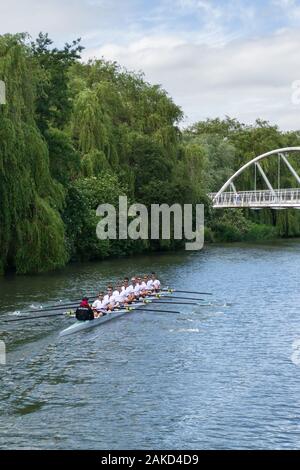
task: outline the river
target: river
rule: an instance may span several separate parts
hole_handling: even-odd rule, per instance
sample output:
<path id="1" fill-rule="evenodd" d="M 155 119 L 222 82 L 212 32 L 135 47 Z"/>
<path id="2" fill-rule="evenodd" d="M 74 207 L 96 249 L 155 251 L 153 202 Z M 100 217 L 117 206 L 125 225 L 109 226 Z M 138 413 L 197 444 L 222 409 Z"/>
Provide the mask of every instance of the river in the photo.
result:
<path id="1" fill-rule="evenodd" d="M 233 244 L 206 247 L 202 252 L 171 253 L 92 263 L 70 265 L 59 272 L 36 276 L 10 276 L 0 280 L 1 309 L 0 314 L 0 339 L 6 343 L 8 364 L 0 366 L 0 449 L 290 449 L 300 449 L 300 294 L 299 288 L 300 242 L 296 240 L 260 245 Z M 33 306 L 50 304 L 59 299 L 70 299 L 129 274 L 149 272 L 155 270 L 164 284 L 188 290 L 212 292 L 213 306 L 171 306 L 181 313 L 135 312 L 92 330 L 60 339 L 57 333 L 72 323 L 72 319 L 57 317 L 33 321 L 4 323 L 3 318 L 16 318 L 16 311 Z"/>

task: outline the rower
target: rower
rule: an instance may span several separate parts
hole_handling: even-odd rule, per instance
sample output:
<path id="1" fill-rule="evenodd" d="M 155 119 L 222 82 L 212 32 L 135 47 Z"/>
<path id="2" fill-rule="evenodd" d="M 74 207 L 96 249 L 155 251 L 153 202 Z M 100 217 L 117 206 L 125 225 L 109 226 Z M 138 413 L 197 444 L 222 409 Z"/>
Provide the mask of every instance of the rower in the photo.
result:
<path id="1" fill-rule="evenodd" d="M 141 278 L 141 290 L 143 291 L 147 289 L 147 280 L 148 280 L 147 276 L 143 276 L 145 277 Z"/>
<path id="2" fill-rule="evenodd" d="M 149 292 L 150 290 L 150 293 L 153 289 L 153 280 L 152 280 L 150 275 L 148 275 L 147 278 L 148 279 L 147 282 L 147 288 Z"/>
<path id="3" fill-rule="evenodd" d="M 121 284 L 117 284 L 115 288 L 115 290 L 112 295 L 110 305 L 112 309 L 119 308 L 123 302 L 126 297 L 125 298 L 123 294 L 122 296 L 122 288 Z"/>
<path id="4" fill-rule="evenodd" d="M 117 284 L 114 289 L 112 295 L 112 301 L 116 302 L 116 300 L 119 296 L 119 285 Z"/>
<path id="5" fill-rule="evenodd" d="M 119 292 L 117 288 L 118 287 L 115 287 L 109 300 L 109 302 L 108 309 L 110 310 L 114 310 L 114 309 L 119 307 L 119 305 L 117 301 L 119 296 Z"/>
<path id="6" fill-rule="evenodd" d="M 129 304 L 130 303 L 135 301 L 135 291 L 136 279 L 134 276 L 132 279 L 131 277 L 131 282 L 126 288 L 127 278 L 125 278 L 124 283 L 125 290 Z"/>
<path id="7" fill-rule="evenodd" d="M 106 311 L 107 307 L 107 303 L 106 305 L 104 301 L 104 296 L 103 292 L 99 292 L 98 297 L 93 303 L 92 306 L 92 310 L 93 308 L 95 318 L 97 318 L 106 315 L 105 309 Z"/>
<path id="8" fill-rule="evenodd" d="M 107 290 L 107 294 L 104 296 L 103 301 L 104 302 L 107 309 L 108 310 L 112 310 L 112 306 L 111 304 L 113 300 L 112 298 L 113 290 L 112 286 L 110 285 L 108 285 Z"/>
<path id="9" fill-rule="evenodd" d="M 125 277 L 127 278 L 124 278 L 122 285 L 122 291 L 126 291 L 129 287 L 129 278 Z"/>
<path id="10" fill-rule="evenodd" d="M 76 319 L 79 321 L 83 321 L 94 320 L 94 313 L 90 305 L 89 306 L 88 298 L 86 297 L 84 297 L 81 302 L 79 307 L 77 308 L 76 313 Z"/>
<path id="11" fill-rule="evenodd" d="M 141 286 L 140 284 L 141 278 L 137 277 L 135 277 L 133 281 L 134 295 L 136 300 L 138 300 L 141 296 Z"/>
<path id="12" fill-rule="evenodd" d="M 146 297 L 146 295 L 148 295 L 147 287 L 147 283 L 145 281 L 145 276 L 144 278 L 138 277 L 138 281 L 140 290 L 140 297 Z M 147 282 L 147 277 L 146 280 Z"/>
<path id="13" fill-rule="evenodd" d="M 132 297 L 133 292 L 133 288 L 132 284 L 129 284 L 129 280 L 126 276 L 126 278 L 124 278 L 122 285 L 122 292 L 125 297 L 126 295 L 127 303 L 130 302 L 130 297 Z"/>
<path id="14" fill-rule="evenodd" d="M 123 305 L 128 305 L 128 300 L 129 302 L 128 295 L 126 289 L 124 289 L 124 283 L 118 285 L 119 294 L 120 298 L 120 303 Z"/>
<path id="15" fill-rule="evenodd" d="M 146 276 L 145 274 L 143 278 L 141 281 L 141 292 L 142 296 L 148 295 L 149 294 L 149 290 L 147 286 L 148 278 L 147 274 Z"/>
<path id="16" fill-rule="evenodd" d="M 155 292 L 159 292 L 161 287 L 161 284 L 159 280 L 157 279 L 156 274 L 157 273 L 152 272 L 151 276 L 153 283 L 153 289 Z"/>

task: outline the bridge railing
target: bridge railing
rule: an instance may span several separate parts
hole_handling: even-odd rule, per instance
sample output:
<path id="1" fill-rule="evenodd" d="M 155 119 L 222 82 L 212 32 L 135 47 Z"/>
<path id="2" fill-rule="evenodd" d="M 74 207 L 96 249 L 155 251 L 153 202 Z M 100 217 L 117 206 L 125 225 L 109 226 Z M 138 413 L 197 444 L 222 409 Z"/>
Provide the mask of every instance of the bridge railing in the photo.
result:
<path id="1" fill-rule="evenodd" d="M 300 188 L 294 189 L 291 188 L 287 189 L 279 189 L 273 191 L 267 190 L 235 192 L 223 192 L 216 198 L 217 193 L 210 193 L 209 196 L 213 202 L 213 206 L 217 208 L 228 207 L 268 207 L 272 206 L 277 207 L 288 207 L 299 206 L 300 202 Z"/>

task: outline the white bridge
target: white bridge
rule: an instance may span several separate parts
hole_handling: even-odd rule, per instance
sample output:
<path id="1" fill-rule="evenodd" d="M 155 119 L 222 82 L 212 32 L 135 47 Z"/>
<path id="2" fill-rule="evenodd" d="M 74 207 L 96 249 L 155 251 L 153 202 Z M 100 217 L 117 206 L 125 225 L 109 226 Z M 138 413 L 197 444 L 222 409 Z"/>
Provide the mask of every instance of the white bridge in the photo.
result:
<path id="1" fill-rule="evenodd" d="M 217 193 L 210 193 L 209 196 L 212 199 L 214 208 L 250 208 L 254 209 L 267 208 L 279 209 L 294 208 L 300 209 L 300 177 L 297 172 L 293 167 L 288 158 L 290 153 L 298 152 L 300 157 L 300 147 L 289 147 L 274 150 L 256 157 L 244 165 L 235 173 L 228 180 Z M 238 176 L 251 166 L 254 166 L 254 190 L 248 191 L 238 191 L 235 185 L 235 181 Z M 277 188 L 273 187 L 266 173 L 262 167 L 260 161 L 277 155 L 278 163 Z M 281 165 L 282 161 L 294 178 L 298 188 L 280 188 Z M 257 172 L 261 176 L 267 188 L 264 190 L 256 190 Z"/>

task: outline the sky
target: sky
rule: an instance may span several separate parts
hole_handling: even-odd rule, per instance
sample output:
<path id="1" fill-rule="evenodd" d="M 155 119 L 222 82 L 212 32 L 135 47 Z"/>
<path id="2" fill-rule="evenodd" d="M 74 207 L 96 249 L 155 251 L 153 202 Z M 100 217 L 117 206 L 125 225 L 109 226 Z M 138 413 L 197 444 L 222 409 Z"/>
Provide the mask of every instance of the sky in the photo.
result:
<path id="1" fill-rule="evenodd" d="M 300 129 L 300 0 L 111 0 L 0 0 L 0 34 L 22 32 L 28 32 L 34 39 L 40 31 L 47 32 L 57 46 L 81 36 L 84 47 L 83 58 L 104 58 L 108 60 L 115 60 L 130 70 L 144 72 L 146 81 L 160 84 L 183 110 L 185 117 L 182 125 L 187 126 L 202 119 L 229 116 L 251 125 L 257 118 L 269 121 L 284 130 Z"/>

